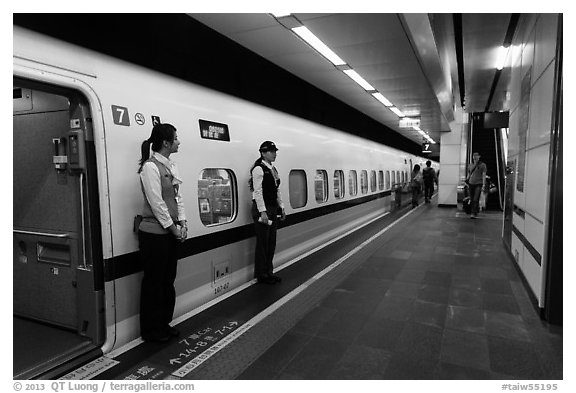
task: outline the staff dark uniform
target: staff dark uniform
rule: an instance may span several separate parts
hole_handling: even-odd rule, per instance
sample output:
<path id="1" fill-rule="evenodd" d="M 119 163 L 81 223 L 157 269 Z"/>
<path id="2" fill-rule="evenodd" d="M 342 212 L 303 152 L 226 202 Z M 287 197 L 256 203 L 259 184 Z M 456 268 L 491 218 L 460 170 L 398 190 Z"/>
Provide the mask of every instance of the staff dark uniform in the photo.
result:
<path id="1" fill-rule="evenodd" d="M 276 168 L 264 158 L 270 153 L 278 150 L 272 141 L 264 141 L 260 147 L 261 157 L 255 162 L 250 171 L 251 175 L 250 184 L 253 195 L 252 216 L 255 223 L 256 242 L 255 255 L 255 270 L 254 274 L 259 283 L 273 284 L 282 280 L 273 273 L 273 259 L 275 251 L 278 220 L 278 215 L 285 219 L 284 206 L 279 188 L 281 182 Z"/>

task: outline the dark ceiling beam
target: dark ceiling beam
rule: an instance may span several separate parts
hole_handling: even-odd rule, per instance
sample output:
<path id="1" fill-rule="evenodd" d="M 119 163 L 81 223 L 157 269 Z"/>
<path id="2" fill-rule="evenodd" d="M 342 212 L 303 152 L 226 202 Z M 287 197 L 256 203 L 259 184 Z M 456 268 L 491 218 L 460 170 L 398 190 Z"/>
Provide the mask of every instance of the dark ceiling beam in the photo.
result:
<path id="1" fill-rule="evenodd" d="M 511 14 L 511 17 L 503 44 L 503 46 L 507 48 L 511 45 L 515 32 L 518 22 L 520 14 Z M 500 78 L 502 70 L 496 70 L 490 92 L 485 108 L 485 112 L 489 112 L 492 100 Z"/>
<path id="2" fill-rule="evenodd" d="M 456 12 L 453 16 L 454 31 L 455 41 L 456 57 L 458 72 L 458 80 L 460 95 L 460 99 L 462 108 L 465 108 L 465 90 L 464 69 L 463 46 L 462 19 L 462 14 Z"/>

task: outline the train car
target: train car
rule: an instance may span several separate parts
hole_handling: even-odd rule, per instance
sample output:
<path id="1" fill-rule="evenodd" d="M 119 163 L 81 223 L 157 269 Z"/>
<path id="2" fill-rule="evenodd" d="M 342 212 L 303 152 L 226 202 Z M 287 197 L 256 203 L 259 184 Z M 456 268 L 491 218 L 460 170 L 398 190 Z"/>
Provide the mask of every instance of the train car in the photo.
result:
<path id="1" fill-rule="evenodd" d="M 121 347 L 139 337 L 139 305 L 141 273 L 134 219 L 142 210 L 143 198 L 137 172 L 141 145 L 157 121 L 174 124 L 181 142 L 180 151 L 171 157 L 177 162 L 184 181 L 182 186 L 189 228 L 188 239 L 181 245 L 176 282 L 177 299 L 175 318 L 194 312 L 253 280 L 254 231 L 250 212 L 249 169 L 259 155 L 258 148 L 263 140 L 273 140 L 279 148 L 277 163 L 288 218 L 279 228 L 275 265 L 278 270 L 306 252 L 390 210 L 395 186 L 407 182 L 413 162 L 422 164 L 427 160 L 401 151 L 94 52 L 14 26 L 13 40 L 13 112 L 14 198 L 13 237 L 14 377 L 19 379 L 53 375 L 69 365 Z"/>

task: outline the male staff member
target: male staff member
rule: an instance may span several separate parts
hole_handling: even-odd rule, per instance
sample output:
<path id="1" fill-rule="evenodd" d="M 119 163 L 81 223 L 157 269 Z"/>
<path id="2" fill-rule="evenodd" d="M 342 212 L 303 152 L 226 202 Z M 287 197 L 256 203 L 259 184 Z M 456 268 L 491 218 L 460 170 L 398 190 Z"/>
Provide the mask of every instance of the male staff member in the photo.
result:
<path id="1" fill-rule="evenodd" d="M 274 284 L 281 281 L 280 277 L 273 274 L 273 261 L 276 245 L 277 221 L 279 215 L 283 221 L 285 217 L 284 206 L 279 188 L 280 180 L 277 169 L 272 164 L 276 159 L 278 149 L 272 141 L 264 141 L 259 148 L 260 158 L 256 160 L 251 169 L 250 187 L 253 199 L 252 214 L 255 224 L 256 239 L 255 262 L 255 276 L 259 283 Z"/>

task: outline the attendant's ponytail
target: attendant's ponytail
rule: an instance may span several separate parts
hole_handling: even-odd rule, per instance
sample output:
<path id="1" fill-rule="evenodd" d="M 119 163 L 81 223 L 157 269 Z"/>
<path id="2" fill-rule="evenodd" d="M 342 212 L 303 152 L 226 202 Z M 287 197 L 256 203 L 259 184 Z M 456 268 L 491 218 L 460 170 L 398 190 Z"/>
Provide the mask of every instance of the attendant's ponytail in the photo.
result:
<path id="1" fill-rule="evenodd" d="M 139 174 L 142 170 L 143 165 L 150 157 L 150 148 L 151 144 L 150 139 L 143 141 L 142 145 L 141 146 L 141 158 L 139 162 L 139 168 L 138 172 Z"/>

